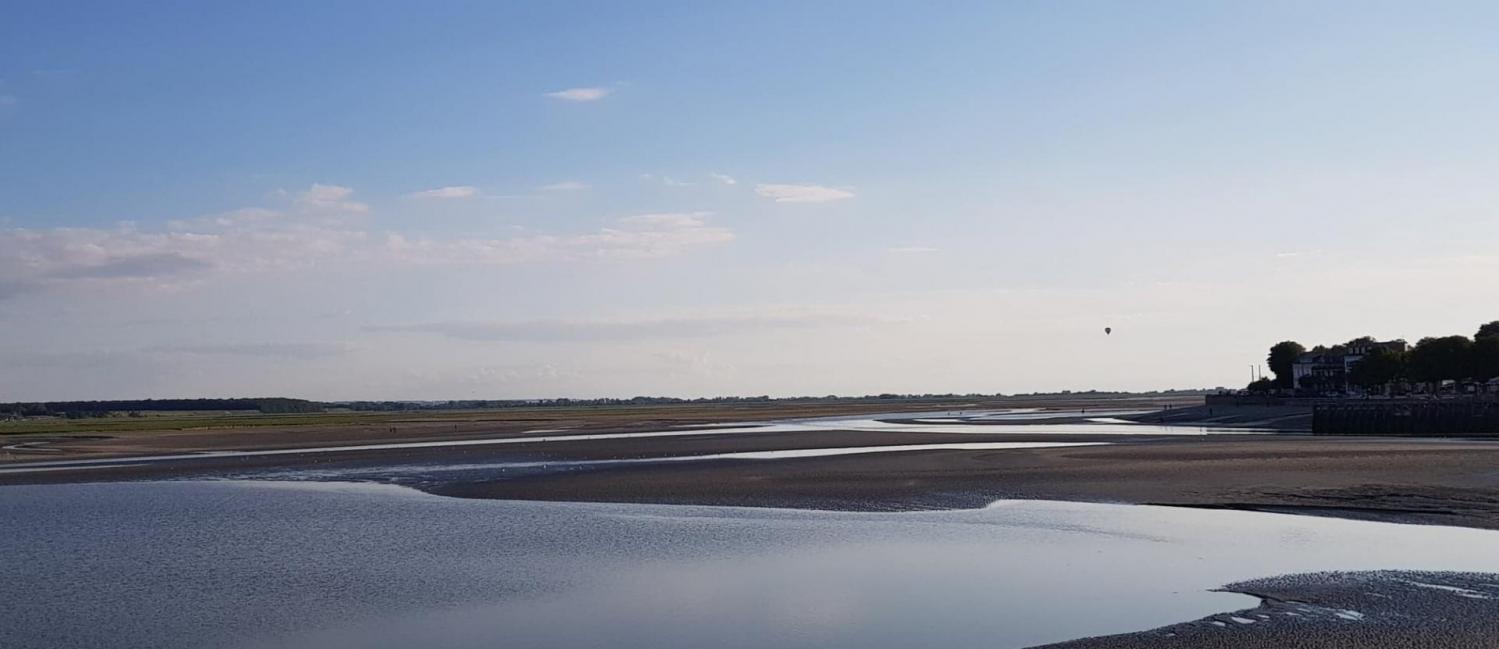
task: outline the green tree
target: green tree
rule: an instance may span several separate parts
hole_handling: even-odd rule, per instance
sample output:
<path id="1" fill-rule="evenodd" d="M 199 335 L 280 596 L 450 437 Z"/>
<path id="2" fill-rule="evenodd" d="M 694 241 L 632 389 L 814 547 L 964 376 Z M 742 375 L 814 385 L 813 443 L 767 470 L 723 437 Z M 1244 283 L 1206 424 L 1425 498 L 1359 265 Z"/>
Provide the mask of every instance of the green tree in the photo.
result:
<path id="1" fill-rule="evenodd" d="M 1472 376 L 1472 354 L 1473 342 L 1465 336 L 1456 335 L 1443 337 L 1429 337 L 1421 339 L 1410 352 L 1408 362 L 1410 377 L 1414 380 L 1433 384 L 1445 380 L 1458 380 Z"/>
<path id="2" fill-rule="evenodd" d="M 1308 393 L 1317 394 L 1334 387 L 1326 377 L 1318 375 L 1307 375 L 1302 378 L 1300 390 Z"/>
<path id="3" fill-rule="evenodd" d="M 1268 378 L 1260 378 L 1248 384 L 1247 389 L 1250 393 L 1261 394 L 1269 393 L 1276 385 Z"/>
<path id="4" fill-rule="evenodd" d="M 1348 382 L 1370 391 L 1384 386 L 1405 377 L 1407 360 L 1405 353 L 1381 348 L 1376 348 L 1362 358 L 1349 369 Z"/>
<path id="5" fill-rule="evenodd" d="M 1486 338 L 1499 337 L 1499 320 L 1497 320 L 1481 325 L 1473 337 L 1475 341 Z"/>
<path id="6" fill-rule="evenodd" d="M 1291 341 L 1284 341 L 1271 346 L 1267 359 L 1267 363 L 1275 376 L 1275 386 L 1284 389 L 1288 389 L 1294 386 L 1294 381 L 1292 368 L 1297 358 L 1305 352 L 1305 348 L 1297 342 Z"/>
<path id="7" fill-rule="evenodd" d="M 1473 378 L 1484 381 L 1499 377 L 1499 335 L 1482 336 L 1473 342 L 1472 348 L 1471 369 Z"/>

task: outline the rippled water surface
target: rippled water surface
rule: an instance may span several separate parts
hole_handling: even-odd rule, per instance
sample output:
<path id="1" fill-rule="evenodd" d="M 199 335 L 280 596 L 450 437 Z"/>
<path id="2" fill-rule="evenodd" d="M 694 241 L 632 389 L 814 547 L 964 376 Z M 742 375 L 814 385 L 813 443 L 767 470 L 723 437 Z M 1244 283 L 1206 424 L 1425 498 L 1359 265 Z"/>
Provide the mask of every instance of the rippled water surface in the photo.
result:
<path id="1" fill-rule="evenodd" d="M 1253 604 L 1250 598 L 1207 590 L 1240 579 L 1311 570 L 1394 568 L 1499 571 L 1499 533 L 1254 513 L 1010 500 L 982 510 L 878 514 L 698 507 L 451 500 L 394 487 L 324 483 L 176 482 L 0 487 L 0 599 L 6 607 L 0 638 L 2 647 L 765 647 L 1021 647 L 1074 637 L 1139 630 Z"/>

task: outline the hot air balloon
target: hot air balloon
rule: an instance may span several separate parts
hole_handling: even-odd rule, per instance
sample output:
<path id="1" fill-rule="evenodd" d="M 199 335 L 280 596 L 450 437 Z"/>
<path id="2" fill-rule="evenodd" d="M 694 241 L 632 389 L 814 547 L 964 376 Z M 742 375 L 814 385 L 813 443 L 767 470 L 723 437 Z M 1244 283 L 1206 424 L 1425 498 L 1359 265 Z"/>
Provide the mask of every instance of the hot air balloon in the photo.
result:
<path id="1" fill-rule="evenodd" d="M 1112 329 L 1111 327 L 1105 327 L 1104 330 L 1106 334 L 1107 335 L 1111 335 Z"/>

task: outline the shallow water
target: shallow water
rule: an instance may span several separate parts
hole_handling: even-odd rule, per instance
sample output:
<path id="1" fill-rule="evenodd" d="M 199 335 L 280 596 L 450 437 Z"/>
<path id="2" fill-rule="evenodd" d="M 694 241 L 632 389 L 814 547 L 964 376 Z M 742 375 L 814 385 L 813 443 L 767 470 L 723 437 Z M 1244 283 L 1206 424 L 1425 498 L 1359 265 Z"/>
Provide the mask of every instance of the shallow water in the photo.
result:
<path id="1" fill-rule="evenodd" d="M 1285 573 L 1337 569 L 1410 569 L 1499 571 L 1499 532 L 1253 513 L 1012 500 L 981 510 L 880 514 L 699 507 L 451 500 L 395 487 L 325 483 L 176 482 L 0 487 L 0 601 L 7 603 L 0 647 L 146 647 L 765 647 L 1020 647 L 1076 637 L 1139 630 L 1255 604 L 1245 596 L 1207 592 L 1227 582 Z"/>
<path id="2" fill-rule="evenodd" d="M 1118 417 L 1151 412 L 1147 410 L 1050 410 L 1035 408 L 1000 410 L 905 412 L 851 416 L 835 416 L 786 420 L 764 424 L 747 423 L 737 427 L 721 428 L 715 432 L 796 432 L 814 430 L 833 430 L 1005 434 L 1029 434 L 1138 435 L 1159 436 L 1227 434 L 1257 434 L 1278 432 L 1271 430 L 1240 427 L 1166 426 L 1132 422 Z M 1080 423 L 1040 423 L 1048 420 L 1064 420 L 1069 418 L 1080 418 Z"/>
<path id="3" fill-rule="evenodd" d="M 1273 432 L 1259 429 L 1243 428 L 1214 428 L 1141 424 L 1129 422 L 1047 423 L 1022 424 L 968 423 L 930 423 L 930 419 L 894 420 L 860 418 L 778 424 L 760 427 L 758 432 L 794 432 L 812 430 L 843 430 L 897 432 L 1000 434 L 1033 435 L 1108 435 L 1131 436 L 1196 436 L 1216 434 L 1259 434 Z M 717 429 L 713 432 L 752 432 L 750 428 L 739 429 Z M 982 419 L 959 419 L 958 422 L 982 422 Z M 922 423 L 906 423 L 907 420 Z"/>
<path id="4" fill-rule="evenodd" d="M 459 447 L 534 446 L 548 443 L 751 433 L 790 433 L 835 430 L 929 433 L 980 433 L 984 434 L 1156 436 L 1223 434 L 1252 434 L 1266 432 L 1252 429 L 1218 428 L 1214 429 L 1174 426 L 1158 426 L 1104 419 L 1090 423 L 1068 424 L 1015 424 L 1003 425 L 937 422 L 930 419 L 884 420 L 876 417 L 840 417 L 794 420 L 766 423 L 720 424 L 665 430 L 619 433 L 569 433 L 560 429 L 536 429 L 531 433 L 564 433 L 501 438 L 367 444 L 308 448 L 205 452 L 119 458 L 47 460 L 0 465 L 0 474 L 20 474 L 114 466 L 133 466 L 141 464 L 198 460 L 206 458 L 256 457 L 294 455 L 303 456 L 330 453 Z M 953 418 L 951 422 L 977 421 L 982 419 Z M 1018 446 L 1014 448 L 1040 448 L 1036 446 Z"/>
<path id="5" fill-rule="evenodd" d="M 824 448 L 734 452 L 692 456 L 676 456 L 652 460 L 641 460 L 648 462 L 673 461 L 697 461 L 727 459 L 752 459 L 765 460 L 881 453 L 890 453 L 941 450 L 1016 450 L 1104 445 L 1106 442 L 972 442 L 968 443 L 943 443 Z"/>
<path id="6" fill-rule="evenodd" d="M 515 478 L 521 476 L 646 464 L 667 464 L 729 460 L 767 461 L 785 459 L 943 450 L 1015 450 L 1105 445 L 1109 442 L 969 442 L 750 451 L 640 458 L 593 460 L 553 460 L 501 459 L 477 462 L 435 462 L 405 461 L 362 463 L 326 463 L 317 465 L 227 472 L 226 476 L 234 479 L 307 480 L 373 482 L 419 487 L 425 484 L 492 480 L 498 477 Z"/>

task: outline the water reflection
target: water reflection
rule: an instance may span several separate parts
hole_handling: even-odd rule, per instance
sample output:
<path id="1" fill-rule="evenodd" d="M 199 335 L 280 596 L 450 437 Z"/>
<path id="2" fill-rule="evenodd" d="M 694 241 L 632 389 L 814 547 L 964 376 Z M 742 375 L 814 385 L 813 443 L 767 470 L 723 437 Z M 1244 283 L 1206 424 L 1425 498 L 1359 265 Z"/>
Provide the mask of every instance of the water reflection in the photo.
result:
<path id="1" fill-rule="evenodd" d="M 1020 647 L 1073 637 L 1144 629 L 1253 603 L 1241 596 L 1207 591 L 1230 581 L 1290 572 L 1383 568 L 1499 571 L 1499 532 L 1249 513 L 1088 504 L 1008 501 L 983 510 L 886 514 L 692 507 L 449 500 L 391 487 L 182 482 L 0 488 L 6 532 L 0 535 L 0 601 L 8 602 L 0 646 L 485 647 L 764 647 Z"/>

